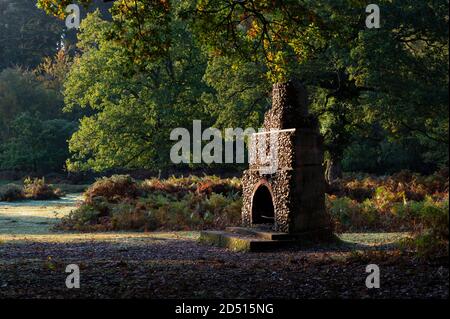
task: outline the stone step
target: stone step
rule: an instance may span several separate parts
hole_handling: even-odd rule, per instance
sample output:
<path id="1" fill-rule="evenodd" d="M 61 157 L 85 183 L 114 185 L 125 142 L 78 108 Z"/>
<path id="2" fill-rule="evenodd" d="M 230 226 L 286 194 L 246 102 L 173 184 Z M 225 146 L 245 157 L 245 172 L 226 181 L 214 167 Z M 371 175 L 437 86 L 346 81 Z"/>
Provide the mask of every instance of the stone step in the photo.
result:
<path id="1" fill-rule="evenodd" d="M 252 236 L 268 240 L 293 240 L 297 238 L 295 235 L 291 235 L 287 233 L 270 231 L 256 228 L 236 227 L 228 227 L 227 226 L 226 231 L 233 233 Z"/>
<path id="2" fill-rule="evenodd" d="M 297 246 L 300 242 L 293 240 L 267 240 L 254 236 L 225 231 L 201 231 L 199 240 L 201 243 L 208 244 L 229 249 L 235 251 L 257 252 L 270 251 L 282 248 L 287 248 Z"/>

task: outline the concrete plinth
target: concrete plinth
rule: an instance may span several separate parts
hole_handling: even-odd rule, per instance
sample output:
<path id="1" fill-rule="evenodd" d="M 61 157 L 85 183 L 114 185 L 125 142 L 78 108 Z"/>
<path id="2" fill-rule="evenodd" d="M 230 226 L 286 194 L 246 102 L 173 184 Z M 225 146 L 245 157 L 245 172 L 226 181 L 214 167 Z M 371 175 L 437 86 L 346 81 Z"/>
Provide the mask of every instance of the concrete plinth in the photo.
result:
<path id="1" fill-rule="evenodd" d="M 330 232 L 301 233 L 293 234 L 263 230 L 255 228 L 237 227 L 230 227 L 223 231 L 202 231 L 200 234 L 200 242 L 236 251 L 257 252 L 270 251 L 274 251 L 282 249 L 307 247 L 320 242 L 332 242 L 336 240 L 335 236 L 330 236 Z"/>

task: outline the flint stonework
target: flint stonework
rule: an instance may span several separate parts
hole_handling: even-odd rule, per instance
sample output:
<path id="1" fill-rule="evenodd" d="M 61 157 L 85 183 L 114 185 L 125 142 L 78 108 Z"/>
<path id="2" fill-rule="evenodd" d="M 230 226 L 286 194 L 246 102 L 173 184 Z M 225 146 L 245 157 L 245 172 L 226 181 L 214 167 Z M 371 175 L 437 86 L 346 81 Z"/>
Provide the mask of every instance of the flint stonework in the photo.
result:
<path id="1" fill-rule="evenodd" d="M 278 167 L 276 171 L 271 173 L 263 173 L 262 165 L 258 159 L 244 172 L 242 181 L 243 187 L 243 199 L 242 222 L 245 227 L 254 227 L 269 226 L 273 230 L 292 234 L 315 233 L 326 235 L 331 234 L 330 221 L 325 208 L 325 184 L 323 162 L 323 139 L 319 132 L 318 120 L 308 113 L 308 99 L 306 89 L 297 81 L 293 80 L 286 83 L 273 85 L 273 106 L 265 115 L 264 126 L 265 131 L 276 131 L 283 130 L 277 134 L 278 148 Z M 274 205 L 272 214 L 268 212 Z"/>

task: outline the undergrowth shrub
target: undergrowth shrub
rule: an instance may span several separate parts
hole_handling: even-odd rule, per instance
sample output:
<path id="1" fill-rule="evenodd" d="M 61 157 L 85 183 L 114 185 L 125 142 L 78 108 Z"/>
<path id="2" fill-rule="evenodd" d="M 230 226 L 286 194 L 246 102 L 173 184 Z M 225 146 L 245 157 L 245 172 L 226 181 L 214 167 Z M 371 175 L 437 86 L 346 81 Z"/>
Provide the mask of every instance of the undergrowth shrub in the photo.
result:
<path id="1" fill-rule="evenodd" d="M 9 202 L 21 200 L 25 199 L 25 194 L 22 187 L 19 186 L 14 184 L 8 184 L 6 185 L 0 186 L 0 201 L 5 201 Z"/>
<path id="2" fill-rule="evenodd" d="M 334 225 L 335 231 L 339 233 L 357 231 L 368 231 L 373 230 L 382 226 L 382 222 L 380 219 L 379 213 L 373 203 L 369 200 L 360 203 L 347 197 L 339 198 L 335 196 L 329 196 L 326 201 L 327 207 Z"/>
<path id="3" fill-rule="evenodd" d="M 388 202 L 368 199 L 361 203 L 355 200 L 345 197 L 339 198 L 333 195 L 327 197 L 327 208 L 334 223 L 334 227 L 337 233 L 348 232 L 374 231 L 381 232 L 409 232 L 413 235 L 401 244 L 406 248 L 414 250 L 418 256 L 426 258 L 440 256 L 448 256 L 449 224 L 449 206 L 448 197 L 444 200 L 434 200 L 431 196 L 427 196 L 423 201 Z"/>
<path id="4" fill-rule="evenodd" d="M 240 182 L 236 179 L 221 180 L 214 177 L 210 177 L 202 179 L 196 177 L 180 178 L 171 178 L 167 180 L 152 179 L 139 183 L 126 176 L 115 176 L 99 180 L 86 191 L 84 202 L 79 208 L 64 218 L 57 228 L 64 229 L 72 229 L 85 231 L 92 230 L 197 230 L 209 228 L 215 228 L 219 229 L 229 226 L 240 224 L 242 203 L 240 195 Z M 131 187 L 127 192 L 125 185 Z"/>
<path id="5" fill-rule="evenodd" d="M 212 178 L 203 180 L 197 184 L 197 192 L 200 194 L 208 194 L 208 195 L 213 193 L 220 194 L 227 196 L 229 195 L 233 196 L 242 194 L 242 189 L 240 181 L 236 178 L 232 179 L 225 179 Z"/>
<path id="6" fill-rule="evenodd" d="M 126 201 L 118 203 L 103 203 L 84 204 L 64 218 L 57 228 L 63 229 L 87 231 L 96 230 L 139 230 L 143 231 L 160 230 L 198 230 L 210 228 L 222 229 L 228 226 L 237 226 L 240 222 L 242 203 L 240 198 L 226 197 L 222 195 L 213 193 L 210 197 L 190 194 L 179 200 L 161 195 L 150 195 L 135 201 Z"/>
<path id="7" fill-rule="evenodd" d="M 430 258 L 441 257 L 448 258 L 449 248 L 449 204 L 448 200 L 438 203 L 434 203 L 428 200 L 424 203 L 422 207 L 417 213 L 419 217 L 418 221 L 415 225 L 413 233 L 415 237 L 405 240 L 404 245 L 415 250 L 420 258 Z"/>
<path id="8" fill-rule="evenodd" d="M 60 189 L 54 188 L 45 182 L 45 179 L 34 178 L 34 179 L 28 177 L 24 181 L 24 188 L 23 188 L 26 198 L 36 200 L 47 200 L 58 199 L 64 195 Z"/>
<path id="9" fill-rule="evenodd" d="M 110 202 L 118 202 L 124 199 L 133 199 L 137 198 L 139 194 L 139 190 L 137 182 L 128 175 L 114 175 L 110 177 L 99 178 L 92 186 L 90 186 L 84 194 L 86 204 L 87 203 L 92 204 L 96 197 L 101 197 L 105 199 Z"/>
<path id="10" fill-rule="evenodd" d="M 367 199 L 371 199 L 375 196 L 381 201 L 391 202 L 396 201 L 423 201 L 426 196 L 430 196 L 434 199 L 443 199 L 448 194 L 449 188 L 449 171 L 447 167 L 431 175 L 425 176 L 405 170 L 390 176 L 384 176 L 380 177 L 358 174 L 348 174 L 343 178 L 332 183 L 328 188 L 328 194 L 340 197 L 348 197 L 359 202 L 362 202 Z"/>
<path id="11" fill-rule="evenodd" d="M 144 181 L 141 185 L 141 187 L 145 194 L 170 194 L 178 198 L 181 198 L 191 192 L 195 192 L 196 188 L 196 181 L 192 179 L 182 178 L 173 178 L 173 177 L 166 180 L 162 180 L 155 178 L 149 179 Z"/>
<path id="12" fill-rule="evenodd" d="M 327 209 L 334 223 L 337 232 L 379 231 L 405 231 L 416 232 L 421 229 L 426 228 L 438 228 L 440 233 L 443 232 L 441 227 L 449 224 L 443 220 L 444 207 L 448 207 L 448 199 L 436 201 L 430 197 L 426 197 L 425 201 L 386 202 L 377 200 L 376 198 L 372 200 L 368 199 L 361 203 L 355 200 L 345 197 L 340 198 L 333 195 L 326 197 L 326 203 Z"/>
<path id="13" fill-rule="evenodd" d="M 72 229 L 85 231 L 130 230 L 150 231 L 155 230 L 186 230 L 219 229 L 240 224 L 242 204 L 242 189 L 239 179 L 222 179 L 215 177 L 192 177 L 178 178 L 172 177 L 166 180 L 151 179 L 140 182 L 135 181 L 128 176 L 118 175 L 98 180 L 86 191 L 84 203 L 62 221 L 58 227 L 62 229 Z M 414 236 L 404 244 L 423 256 L 434 254 L 445 254 L 445 246 L 448 251 L 448 181 L 445 177 L 445 173 L 437 173 L 430 177 L 425 177 L 407 172 L 402 172 L 391 177 L 378 178 L 365 176 L 342 182 L 344 195 L 327 195 L 326 204 L 337 232 L 363 232 L 367 231 L 386 232 L 409 232 Z"/>
<path id="14" fill-rule="evenodd" d="M 156 179 L 156 178 L 145 180 L 141 185 L 141 189 L 147 194 L 152 194 L 156 193 L 165 194 L 171 194 L 179 198 L 183 197 L 189 193 L 205 194 L 209 195 L 213 193 L 225 195 L 226 196 L 231 195 L 242 194 L 242 189 L 240 180 L 236 178 L 230 179 L 221 179 L 215 176 L 210 176 L 202 178 L 193 176 L 178 178 L 174 177 L 164 180 Z"/>

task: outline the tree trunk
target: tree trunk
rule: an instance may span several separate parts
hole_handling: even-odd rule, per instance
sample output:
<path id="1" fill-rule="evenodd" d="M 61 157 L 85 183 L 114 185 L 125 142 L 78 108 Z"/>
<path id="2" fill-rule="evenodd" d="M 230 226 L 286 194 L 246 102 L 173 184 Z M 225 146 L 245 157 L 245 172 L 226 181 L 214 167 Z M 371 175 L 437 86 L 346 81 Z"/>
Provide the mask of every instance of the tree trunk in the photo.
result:
<path id="1" fill-rule="evenodd" d="M 342 172 L 341 161 L 337 159 L 328 159 L 326 163 L 326 169 L 325 176 L 326 180 L 329 184 L 341 178 L 342 178 Z"/>

